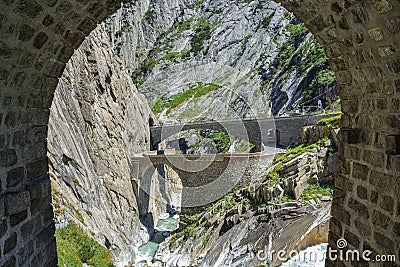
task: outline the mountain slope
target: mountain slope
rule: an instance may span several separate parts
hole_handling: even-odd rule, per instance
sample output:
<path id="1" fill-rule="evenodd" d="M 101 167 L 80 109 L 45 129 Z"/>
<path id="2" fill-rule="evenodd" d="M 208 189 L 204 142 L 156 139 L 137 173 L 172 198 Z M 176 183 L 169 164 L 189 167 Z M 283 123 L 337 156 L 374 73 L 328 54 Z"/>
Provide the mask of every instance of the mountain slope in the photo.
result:
<path id="1" fill-rule="evenodd" d="M 173 0 L 168 2 L 156 0 L 150 2 L 130 4 L 108 21 L 110 35 L 113 41 L 114 48 L 126 64 L 140 90 L 151 103 L 161 122 L 188 121 L 245 117 L 276 115 L 301 107 L 303 103 L 310 105 L 316 102 L 315 96 L 333 87 L 336 82 L 322 49 L 304 26 L 297 19 L 278 4 L 270 0 L 258 1 L 213 1 L 209 0 L 181 1 Z M 202 89 L 213 84 L 219 86 L 210 91 L 204 90 L 202 95 L 187 94 L 186 91 L 197 87 Z M 170 102 L 179 103 L 171 107 Z M 140 15 L 136 10 L 139 5 Z"/>

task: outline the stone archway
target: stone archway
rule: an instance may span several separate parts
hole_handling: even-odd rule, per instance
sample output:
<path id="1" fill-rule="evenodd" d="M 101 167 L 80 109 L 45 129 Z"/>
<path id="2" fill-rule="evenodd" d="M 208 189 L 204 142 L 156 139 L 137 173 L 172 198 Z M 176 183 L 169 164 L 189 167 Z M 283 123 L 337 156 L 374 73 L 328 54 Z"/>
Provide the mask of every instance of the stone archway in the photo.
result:
<path id="1" fill-rule="evenodd" d="M 337 180 L 330 229 L 330 243 L 334 248 L 337 239 L 344 236 L 350 248 L 370 249 L 380 254 L 396 254 L 399 261 L 400 231 L 400 176 L 400 51 L 400 2 L 393 0 L 368 1 L 350 0 L 280 0 L 281 4 L 304 22 L 324 48 L 341 87 L 340 92 L 343 113 L 340 155 L 340 176 Z M 1 196 L 0 201 L 0 231 L 1 265 L 19 265 L 22 257 L 28 258 L 33 266 L 47 266 L 56 265 L 54 230 L 46 152 L 47 125 L 53 94 L 66 63 L 76 49 L 97 24 L 120 7 L 121 0 L 103 0 L 93 1 L 71 0 L 66 1 L 48 0 L 9 0 L 0 3 L 0 153 Z"/>

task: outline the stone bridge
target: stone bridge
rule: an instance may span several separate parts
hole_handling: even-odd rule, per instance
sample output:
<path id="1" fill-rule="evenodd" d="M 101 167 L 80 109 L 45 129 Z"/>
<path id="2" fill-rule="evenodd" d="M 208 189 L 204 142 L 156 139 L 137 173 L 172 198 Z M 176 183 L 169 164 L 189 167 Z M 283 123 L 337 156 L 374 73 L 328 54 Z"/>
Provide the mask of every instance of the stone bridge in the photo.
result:
<path id="1" fill-rule="evenodd" d="M 150 127 L 151 146 L 152 150 L 158 150 L 159 143 L 167 139 L 177 133 L 184 131 L 196 129 L 205 129 L 228 133 L 237 138 L 248 141 L 256 146 L 256 151 L 261 151 L 263 146 L 275 146 L 286 147 L 290 145 L 301 143 L 300 131 L 302 127 L 316 124 L 320 119 L 334 116 L 332 115 L 301 115 L 303 116 L 284 117 L 235 120 L 220 121 L 200 122 L 196 122 L 181 124 L 157 126 Z M 270 136 L 267 131 L 272 131 Z"/>
<path id="2" fill-rule="evenodd" d="M 133 177 L 138 179 L 139 198 L 141 202 L 145 204 L 151 196 L 151 178 L 154 172 L 159 171 L 158 167 L 164 165 L 170 167 L 176 172 L 180 179 L 182 184 L 182 198 L 181 205 L 182 209 L 198 208 L 207 205 L 229 193 L 232 189 L 236 189 L 244 187 L 250 182 L 252 177 L 260 177 L 270 165 L 275 155 L 269 155 L 258 153 L 251 154 L 210 154 L 194 155 L 190 154 L 156 155 L 148 155 L 132 158 L 135 165 Z"/>
<path id="3" fill-rule="evenodd" d="M 396 0 L 276 0 L 293 13 L 304 23 L 324 49 L 339 85 L 343 116 L 341 124 L 341 144 L 339 148 L 340 175 L 336 179 L 330 225 L 329 244 L 335 249 L 338 238 L 346 238 L 349 249 L 370 249 L 376 254 L 393 254 L 397 256 L 396 265 L 400 265 L 400 114 L 400 2 Z M 57 258 L 47 156 L 47 134 L 50 108 L 54 92 L 67 62 L 88 34 L 108 16 L 121 7 L 121 0 L 9 0 L 0 2 L 0 197 L 0 266 L 56 266 Z M 351 266 L 368 265 L 368 263 L 328 261 L 327 266 Z"/>

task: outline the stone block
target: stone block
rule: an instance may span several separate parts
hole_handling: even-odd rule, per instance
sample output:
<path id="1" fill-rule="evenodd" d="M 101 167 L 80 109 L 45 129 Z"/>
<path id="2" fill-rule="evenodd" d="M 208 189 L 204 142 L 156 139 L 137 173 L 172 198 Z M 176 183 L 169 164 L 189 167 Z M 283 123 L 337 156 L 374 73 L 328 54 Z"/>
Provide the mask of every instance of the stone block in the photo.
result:
<path id="1" fill-rule="evenodd" d="M 14 11 L 15 13 L 19 13 L 29 18 L 34 18 L 38 16 L 42 13 L 43 9 L 39 3 L 33 0 L 21 0 L 18 5 Z"/>
<path id="2" fill-rule="evenodd" d="M 55 6 L 55 4 L 59 1 L 57 0 L 43 0 L 44 3 L 47 3 L 45 4 L 51 7 Z"/>
<path id="3" fill-rule="evenodd" d="M 34 251 L 34 241 L 32 240 L 29 242 L 21 248 L 19 250 L 17 253 L 18 259 L 18 263 L 20 266 L 24 266 L 32 255 L 33 255 Z M 56 266 L 55 264 L 54 266 Z"/>
<path id="4" fill-rule="evenodd" d="M 359 143 L 360 137 L 360 130 L 358 129 L 342 128 L 340 131 L 341 138 L 342 142 L 346 143 L 347 144 L 355 144 Z"/>
<path id="5" fill-rule="evenodd" d="M 57 78 L 61 76 L 65 68 L 65 63 L 55 60 L 50 60 L 46 63 L 45 67 L 44 74 L 49 76 L 52 77 Z M 30 107 L 34 107 L 36 106 L 32 106 Z"/>
<path id="6" fill-rule="evenodd" d="M 387 148 L 387 153 L 393 155 L 400 155 L 400 135 L 389 135 L 386 140 Z"/>
<path id="7" fill-rule="evenodd" d="M 51 196 L 49 193 L 49 195 L 42 198 L 40 198 L 32 200 L 31 205 L 31 212 L 34 214 L 49 207 L 49 205 L 51 202 Z"/>
<path id="8" fill-rule="evenodd" d="M 340 72 L 336 72 L 336 75 L 337 83 L 342 85 L 351 84 L 353 79 L 352 78 L 352 74 L 348 71 L 338 71 Z"/>
<path id="9" fill-rule="evenodd" d="M 396 18 L 391 18 L 386 20 L 386 27 L 390 33 L 395 34 L 399 33 L 400 31 L 400 17 L 394 17 Z"/>
<path id="10" fill-rule="evenodd" d="M 18 213 L 14 214 L 10 216 L 10 225 L 13 227 L 19 224 L 24 221 L 27 217 L 27 210 L 25 210 Z"/>
<path id="11" fill-rule="evenodd" d="M 35 221 L 37 221 L 34 219 L 32 220 L 30 220 L 23 225 L 21 227 L 21 236 L 24 240 L 29 239 L 32 234 L 32 233 L 36 232 L 37 229 Z"/>
<path id="12" fill-rule="evenodd" d="M 28 191 L 23 191 L 25 192 L 17 193 L 12 193 L 6 194 L 4 199 L 5 205 L 5 209 L 6 215 L 12 215 L 18 213 L 27 209 L 30 205 L 30 196 Z"/>
<path id="13" fill-rule="evenodd" d="M 390 192 L 393 188 L 393 183 L 395 180 L 393 176 L 388 174 L 380 173 L 382 172 L 372 171 L 369 179 L 370 183 L 385 192 Z"/>
<path id="14" fill-rule="evenodd" d="M 367 180 L 368 176 L 369 170 L 368 166 L 361 164 L 357 163 L 353 163 L 353 169 L 352 176 L 357 179 L 364 180 L 364 181 Z"/>
<path id="15" fill-rule="evenodd" d="M 398 92 L 399 94 L 400 90 L 400 78 L 399 80 L 396 80 L 394 81 L 396 92 Z"/>
<path id="16" fill-rule="evenodd" d="M 69 30 L 67 30 L 64 34 L 63 38 L 67 44 L 75 49 L 77 49 L 83 41 L 85 39 L 85 35 L 83 33 L 79 32 L 73 32 Z M 61 75 L 62 71 L 60 74 Z"/>
<path id="17" fill-rule="evenodd" d="M 389 238 L 382 234 L 378 232 L 374 232 L 374 239 L 377 244 L 387 253 L 394 254 L 395 251 L 394 246 L 394 242 Z"/>
<path id="18" fill-rule="evenodd" d="M 368 197 L 368 193 L 367 189 L 363 186 L 359 186 L 361 185 L 357 186 L 357 196 L 361 199 L 366 200 Z"/>
<path id="19" fill-rule="evenodd" d="M 382 213 L 376 210 L 374 210 L 372 216 L 372 221 L 374 225 L 382 228 L 385 229 L 389 226 L 390 220 L 391 219 Z"/>
<path id="20" fill-rule="evenodd" d="M 27 175 L 28 179 L 32 180 L 36 178 L 41 177 L 47 174 L 48 168 L 48 160 L 46 156 L 45 158 L 43 158 L 33 162 L 27 164 L 26 169 L 27 167 Z"/>
<path id="21" fill-rule="evenodd" d="M 376 151 L 369 150 L 365 150 L 364 153 L 363 160 L 368 163 L 376 167 L 379 167 L 384 168 L 385 164 L 385 157 L 384 153 Z"/>
<path id="22" fill-rule="evenodd" d="M 334 217 L 333 216 L 330 220 L 329 225 L 329 230 L 333 233 L 338 236 L 342 236 L 342 232 L 343 228 L 340 221 L 339 221 Z"/>
<path id="23" fill-rule="evenodd" d="M 50 15 L 48 15 L 43 19 L 42 24 L 47 27 L 53 24 L 54 22 L 54 18 Z"/>
<path id="24" fill-rule="evenodd" d="M 364 8 L 364 7 L 360 5 L 356 5 L 351 11 L 353 16 L 353 22 L 356 23 L 365 23 L 368 19 L 368 14 Z"/>
<path id="25" fill-rule="evenodd" d="M 51 192 L 50 183 L 48 180 L 44 180 L 37 183 L 28 185 L 28 189 L 30 193 L 31 197 L 31 199 L 36 199 L 43 198 L 49 196 Z"/>
<path id="26" fill-rule="evenodd" d="M 393 197 L 385 195 L 380 195 L 379 200 L 380 198 L 380 207 L 385 210 L 393 214 L 394 206 L 394 201 Z"/>
<path id="27" fill-rule="evenodd" d="M 359 233 L 363 236 L 368 237 L 371 235 L 371 230 L 370 226 L 365 223 L 364 224 L 365 220 L 358 218 L 354 220 L 354 225 Z"/>
<path id="28" fill-rule="evenodd" d="M 371 203 L 375 203 L 376 204 L 378 203 L 379 195 L 376 191 L 372 190 L 371 189 L 371 193 L 369 198 Z"/>
<path id="29" fill-rule="evenodd" d="M 5 149 L 0 151 L 0 167 L 11 167 L 15 165 L 18 161 L 17 153 L 16 153 L 15 149 Z"/>
<path id="30" fill-rule="evenodd" d="M 0 197 L 0 218 L 3 218 L 5 214 L 4 199 L 4 197 Z M 0 188 L 1 190 L 1 185 Z"/>
<path id="31" fill-rule="evenodd" d="M 53 208 L 54 207 L 50 206 L 45 210 L 44 210 L 41 216 L 42 222 L 43 225 L 47 225 L 48 224 L 53 220 L 54 216 Z"/>
<path id="32" fill-rule="evenodd" d="M 0 224 L 0 238 L 2 238 L 5 234 L 6 233 L 8 228 L 7 226 L 7 222 L 4 218 Z"/>
<path id="33" fill-rule="evenodd" d="M 2 266 L 3 267 L 13 267 L 17 266 L 16 263 L 16 258 L 15 256 L 11 256 L 8 260 L 6 260 Z"/>
<path id="34" fill-rule="evenodd" d="M 390 71 L 394 74 L 399 74 L 400 72 L 400 59 L 392 59 L 394 60 L 389 60 L 387 63 L 387 67 L 389 70 Z"/>
<path id="35" fill-rule="evenodd" d="M 396 222 L 394 223 L 393 232 L 395 236 L 400 236 L 400 223 Z"/>
<path id="36" fill-rule="evenodd" d="M 369 218 L 369 210 L 366 206 L 355 199 L 354 198 L 350 198 L 348 201 L 348 207 L 354 211 L 358 213 L 358 215 L 359 215 L 364 218 L 367 219 Z"/>
<path id="37" fill-rule="evenodd" d="M 24 167 L 19 167 L 9 171 L 7 174 L 7 187 L 9 188 L 13 187 L 22 183 L 25 177 L 25 171 Z"/>
<path id="38" fill-rule="evenodd" d="M 28 25 L 24 24 L 20 27 L 18 38 L 18 39 L 23 42 L 28 41 L 33 37 L 34 33 L 34 29 Z"/>
<path id="39" fill-rule="evenodd" d="M 82 31 L 84 34 L 88 34 L 97 26 L 96 22 L 89 18 L 85 18 L 80 24 L 78 27 L 78 30 Z"/>
<path id="40" fill-rule="evenodd" d="M 351 217 L 349 212 L 343 207 L 339 205 L 334 205 L 333 204 L 331 213 L 333 217 L 334 217 L 339 221 L 349 226 L 350 224 L 350 217 Z"/>
<path id="41" fill-rule="evenodd" d="M 360 244 L 360 239 L 354 234 L 348 230 L 346 230 L 344 234 L 344 239 L 351 245 L 356 248 L 359 248 Z"/>
<path id="42" fill-rule="evenodd" d="M 400 99 L 392 99 L 391 102 L 391 110 L 394 111 L 398 111 L 400 108 Z"/>
<path id="43" fill-rule="evenodd" d="M 38 49 L 41 49 L 44 45 L 47 42 L 48 38 L 47 34 L 43 32 L 40 32 L 36 37 L 33 43 L 33 46 Z"/>
<path id="44" fill-rule="evenodd" d="M 36 238 L 36 249 L 40 249 L 43 245 L 47 244 L 50 239 L 53 238 L 54 238 L 55 228 L 53 223 L 51 223 L 51 224 L 44 228 L 40 231 Z"/>
<path id="45" fill-rule="evenodd" d="M 74 49 L 68 46 L 61 47 L 58 57 L 56 58 L 62 62 L 67 63 L 72 55 L 73 55 L 74 51 Z"/>
<path id="46" fill-rule="evenodd" d="M 17 235 L 14 231 L 4 242 L 3 254 L 5 255 L 10 252 L 16 247 L 17 243 Z"/>

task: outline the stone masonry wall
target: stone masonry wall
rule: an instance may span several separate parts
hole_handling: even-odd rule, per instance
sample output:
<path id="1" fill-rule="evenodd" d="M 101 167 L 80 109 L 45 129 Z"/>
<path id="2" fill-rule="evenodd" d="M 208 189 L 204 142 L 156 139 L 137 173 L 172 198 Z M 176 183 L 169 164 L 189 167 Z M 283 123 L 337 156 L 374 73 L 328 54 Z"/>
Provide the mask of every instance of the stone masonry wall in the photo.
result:
<path id="1" fill-rule="evenodd" d="M 311 31 L 324 48 L 339 83 L 343 114 L 340 153 L 340 175 L 336 183 L 330 228 L 330 245 L 336 248 L 336 240 L 341 237 L 347 238 L 349 248 L 364 249 L 368 248 L 380 254 L 396 254 L 399 265 L 400 235 L 400 118 L 399 114 L 400 102 L 400 2 L 395 0 L 280 0 L 284 7 L 293 12 Z M 29 0 L 7 0 L 0 2 L 0 183 L 0 265 L 5 266 L 55 266 L 57 262 L 56 253 L 46 151 L 47 126 L 53 94 L 66 63 L 88 34 L 104 19 L 119 8 L 121 1 L 117 0 Z M 328 265 L 347 266 L 359 266 L 360 263 L 336 262 Z"/>

